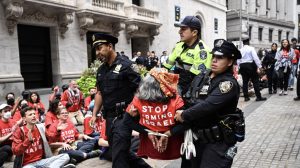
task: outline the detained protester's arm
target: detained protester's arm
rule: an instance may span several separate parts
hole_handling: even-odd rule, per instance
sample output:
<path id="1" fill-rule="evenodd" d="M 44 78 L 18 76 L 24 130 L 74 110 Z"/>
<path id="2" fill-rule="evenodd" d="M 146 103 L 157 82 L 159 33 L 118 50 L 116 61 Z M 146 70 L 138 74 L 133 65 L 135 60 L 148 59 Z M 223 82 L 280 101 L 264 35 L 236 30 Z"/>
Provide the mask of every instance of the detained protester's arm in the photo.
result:
<path id="1" fill-rule="evenodd" d="M 28 133 L 28 135 L 24 135 L 24 134 L 20 127 L 18 127 L 16 131 L 13 133 L 13 137 L 12 150 L 14 155 L 22 155 L 25 151 L 32 143 L 31 140 L 32 142 L 32 136 L 31 139 Z"/>
<path id="2" fill-rule="evenodd" d="M 97 114 L 100 110 L 102 106 L 102 96 L 100 90 L 99 92 L 99 87 L 98 90 L 96 94 L 95 95 L 94 102 L 94 106 L 91 120 L 90 121 L 90 125 L 94 125 L 95 123 Z"/>
<path id="3" fill-rule="evenodd" d="M 219 82 L 218 84 L 219 86 L 216 86 L 204 101 L 202 101 L 193 106 L 188 109 L 184 110 L 180 116 L 185 123 L 195 122 L 196 121 L 204 117 L 211 115 L 213 115 L 219 112 L 222 112 L 223 108 L 226 104 L 232 102 L 230 101 L 235 100 L 236 94 L 237 86 L 233 84 L 229 91 L 226 93 L 222 93 L 220 89 L 220 84 Z"/>

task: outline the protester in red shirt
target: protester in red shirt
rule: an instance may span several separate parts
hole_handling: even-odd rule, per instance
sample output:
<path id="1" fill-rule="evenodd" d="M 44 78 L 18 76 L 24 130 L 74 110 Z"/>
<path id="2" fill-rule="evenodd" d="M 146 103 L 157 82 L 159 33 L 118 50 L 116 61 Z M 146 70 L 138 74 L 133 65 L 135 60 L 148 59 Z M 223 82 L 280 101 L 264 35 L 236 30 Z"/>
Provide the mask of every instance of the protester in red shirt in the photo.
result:
<path id="1" fill-rule="evenodd" d="M 71 158 L 75 159 L 77 163 L 90 158 L 96 157 L 100 155 L 100 151 L 99 150 L 90 152 L 86 152 L 87 146 L 83 145 L 84 146 L 76 146 L 76 141 L 82 139 L 86 140 L 90 140 L 94 139 L 84 134 L 80 134 L 77 129 L 74 125 L 69 119 L 69 112 L 65 109 L 67 108 L 61 108 L 58 115 L 59 120 L 55 121 L 49 128 L 49 131 L 47 132 L 47 136 L 50 142 L 52 147 L 57 147 L 58 154 L 59 153 L 68 153 Z"/>
<path id="2" fill-rule="evenodd" d="M 145 127 L 149 130 L 154 132 L 163 133 L 169 130 L 176 125 L 174 118 L 176 111 L 177 110 L 183 107 L 184 103 L 181 97 L 177 93 L 178 75 L 169 73 L 163 69 L 152 69 L 148 75 L 144 78 L 139 87 L 138 92 L 134 98 L 130 105 L 128 105 L 127 110 L 132 116 L 139 115 L 140 117 L 139 124 Z M 183 135 L 168 138 L 164 136 L 148 136 L 145 134 L 140 134 L 140 145 L 138 151 L 138 155 L 144 157 L 149 157 L 155 159 L 168 160 L 172 159 L 176 159 L 180 157 L 180 147 L 183 140 Z"/>
<path id="3" fill-rule="evenodd" d="M 10 157 L 11 159 L 12 153 L 12 149 L 11 144 L 12 146 L 12 141 L 11 137 L 13 133 L 16 129 L 18 125 L 16 123 L 15 125 L 12 119 L 11 121 L 11 114 L 10 110 L 11 106 L 7 104 L 1 104 L 0 107 L 0 157 L 0 166 L 1 168 L 6 160 L 7 162 Z"/>
<path id="4" fill-rule="evenodd" d="M 39 94 L 36 92 L 31 92 L 29 98 L 28 102 L 28 106 L 35 108 L 35 109 L 39 115 L 39 120 L 40 122 L 44 122 L 45 118 L 45 108 L 43 103 L 41 102 Z"/>
<path id="5" fill-rule="evenodd" d="M 64 107 L 60 101 L 61 100 L 55 99 L 49 103 L 49 106 L 47 114 L 46 112 L 45 125 L 46 129 L 48 129 L 52 123 L 53 124 L 57 119 L 58 121 L 58 117 L 57 116 L 61 107 L 62 108 Z"/>
<path id="6" fill-rule="evenodd" d="M 89 106 L 91 101 L 94 100 L 95 95 L 97 91 L 95 87 L 91 88 L 89 90 L 89 96 L 85 98 L 84 103 L 84 107 L 85 111 L 88 111 L 89 110 Z"/>
<path id="7" fill-rule="evenodd" d="M 21 111 L 23 108 L 28 107 L 28 103 L 27 100 L 23 99 L 19 102 L 19 104 L 15 112 L 13 114 L 13 110 L 12 113 L 12 119 L 16 122 L 20 122 L 21 119 L 22 121 Z M 37 118 L 39 118 L 39 114 L 37 110 L 36 113 Z"/>
<path id="8" fill-rule="evenodd" d="M 38 120 L 35 113 L 35 109 L 31 107 L 25 107 L 21 112 L 24 121 L 26 121 L 26 125 L 17 128 L 13 135 L 13 141 L 12 146 L 13 152 L 16 156 L 16 159 L 14 163 L 14 167 L 17 168 L 47 167 L 52 168 L 62 167 L 70 161 L 69 155 L 63 154 L 57 156 L 53 156 L 45 136 L 45 127 L 41 124 L 37 124 Z"/>
<path id="9" fill-rule="evenodd" d="M 62 96 L 61 97 L 62 104 L 66 107 L 69 112 L 70 118 L 74 125 L 83 124 L 84 117 L 81 111 L 81 109 L 83 106 L 83 97 L 82 93 L 78 88 L 76 81 L 72 80 L 69 85 L 69 88 L 63 92 Z"/>

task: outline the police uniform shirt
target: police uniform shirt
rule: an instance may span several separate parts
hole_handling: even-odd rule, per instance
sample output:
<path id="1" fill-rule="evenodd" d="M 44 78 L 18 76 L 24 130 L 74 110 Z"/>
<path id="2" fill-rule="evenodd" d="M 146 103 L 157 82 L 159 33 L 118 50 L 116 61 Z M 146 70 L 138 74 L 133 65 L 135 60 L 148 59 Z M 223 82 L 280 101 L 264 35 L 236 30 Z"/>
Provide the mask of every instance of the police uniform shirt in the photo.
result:
<path id="1" fill-rule="evenodd" d="M 252 63 L 254 61 L 258 68 L 261 68 L 262 67 L 260 59 L 258 57 L 256 52 L 254 48 L 248 45 L 244 45 L 242 49 L 241 47 L 240 53 L 241 51 L 242 58 L 237 60 L 237 64 L 239 65 L 243 63 Z"/>
<path id="2" fill-rule="evenodd" d="M 183 42 L 178 42 L 170 55 L 165 63 L 163 64 L 165 68 L 171 69 L 173 65 L 177 65 L 175 66 L 183 69 L 188 70 L 195 75 L 197 75 L 202 72 L 206 72 L 206 69 L 210 69 L 211 67 L 212 54 L 210 52 L 211 50 L 207 47 L 201 39 L 200 41 L 196 41 L 192 46 L 188 46 Z M 176 59 L 179 58 L 184 63 L 184 67 L 180 67 L 183 66 L 177 63 Z"/>
<path id="3" fill-rule="evenodd" d="M 182 116 L 184 120 L 184 123 L 189 125 L 194 124 L 198 125 L 198 121 L 205 121 L 206 118 L 209 118 L 206 121 L 208 125 L 212 124 L 216 121 L 210 121 L 211 118 L 218 119 L 214 116 L 220 116 L 231 113 L 234 113 L 236 109 L 239 97 L 239 93 L 240 93 L 238 84 L 236 80 L 230 71 L 230 69 L 222 74 L 217 75 L 216 77 L 212 78 L 209 85 L 207 98 L 198 102 L 197 104 L 183 111 Z M 200 125 L 205 125 L 204 123 Z"/>
<path id="4" fill-rule="evenodd" d="M 129 60 L 119 55 L 118 54 L 115 60 L 110 67 L 106 62 L 98 69 L 97 76 L 97 89 L 101 92 L 103 103 L 104 111 L 108 112 L 115 111 L 116 103 L 124 102 L 128 104 L 132 101 L 134 94 L 138 86 L 141 79 L 139 73 L 135 72 L 132 67 L 132 62 Z M 107 114 L 108 116 L 111 114 Z"/>

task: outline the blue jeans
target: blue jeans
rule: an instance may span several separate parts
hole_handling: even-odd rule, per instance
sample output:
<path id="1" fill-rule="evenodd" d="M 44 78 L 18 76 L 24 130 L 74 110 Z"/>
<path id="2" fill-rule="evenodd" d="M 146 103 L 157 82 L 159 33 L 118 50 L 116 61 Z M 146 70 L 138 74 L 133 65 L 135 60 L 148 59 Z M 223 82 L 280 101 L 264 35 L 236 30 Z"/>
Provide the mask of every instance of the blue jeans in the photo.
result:
<path id="1" fill-rule="evenodd" d="M 34 168 L 41 167 L 54 168 L 58 168 L 63 166 L 69 162 L 70 158 L 68 154 L 61 154 L 59 155 L 50 157 L 50 158 L 43 159 L 35 162 L 30 163 L 22 167 L 25 168 Z"/>
<path id="2" fill-rule="evenodd" d="M 297 64 L 293 64 L 291 68 L 291 72 L 289 78 L 288 87 L 293 87 L 294 85 L 294 80 L 297 70 Z"/>

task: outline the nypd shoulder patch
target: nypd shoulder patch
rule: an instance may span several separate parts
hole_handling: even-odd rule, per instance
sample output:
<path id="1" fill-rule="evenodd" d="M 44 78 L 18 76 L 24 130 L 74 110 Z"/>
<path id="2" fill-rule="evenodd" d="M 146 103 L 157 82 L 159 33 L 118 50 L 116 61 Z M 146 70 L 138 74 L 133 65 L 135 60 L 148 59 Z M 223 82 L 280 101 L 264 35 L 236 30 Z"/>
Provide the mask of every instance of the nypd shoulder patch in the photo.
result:
<path id="1" fill-rule="evenodd" d="M 223 93 L 228 93 L 232 88 L 233 87 L 233 83 L 230 81 L 225 81 L 223 83 L 222 81 L 219 85 L 219 88 L 222 94 Z"/>

